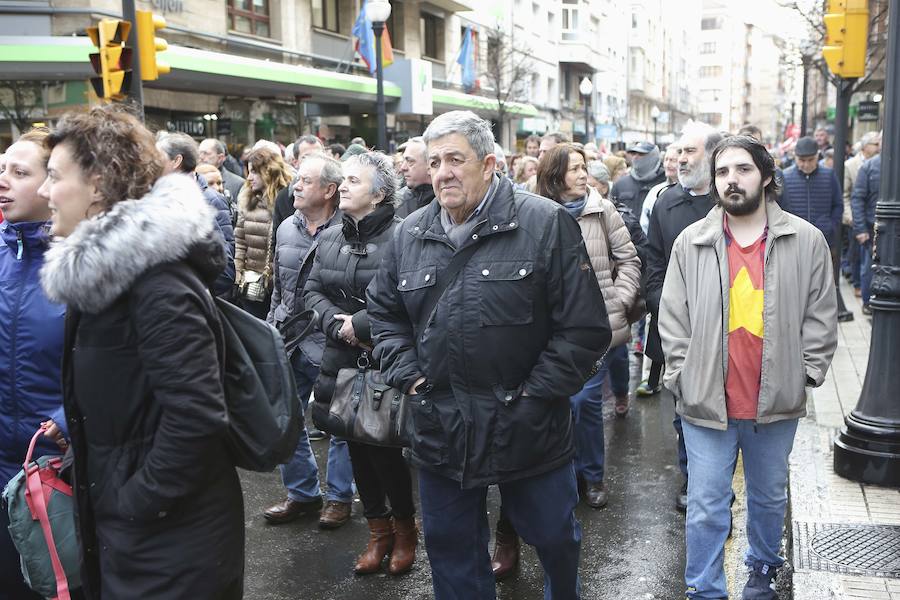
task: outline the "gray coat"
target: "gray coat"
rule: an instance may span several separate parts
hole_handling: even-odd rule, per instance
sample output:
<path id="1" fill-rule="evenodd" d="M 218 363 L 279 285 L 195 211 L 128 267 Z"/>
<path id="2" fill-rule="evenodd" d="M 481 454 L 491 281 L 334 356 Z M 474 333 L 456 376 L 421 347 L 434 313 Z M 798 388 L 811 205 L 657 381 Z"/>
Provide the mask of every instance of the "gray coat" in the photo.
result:
<path id="1" fill-rule="evenodd" d="M 762 424 L 804 416 L 806 412 L 805 385 L 822 385 L 837 345 L 837 307 L 830 252 L 823 234 L 808 222 L 784 211 L 774 202 L 767 202 L 768 232 L 765 246 L 762 368 L 756 421 Z M 728 364 L 728 333 L 723 326 L 729 319 L 729 274 L 721 208 L 716 207 L 703 219 L 687 227 L 675 241 L 660 301 L 659 332 L 666 361 L 665 385 L 676 395 L 678 413 L 691 424 L 722 430 L 728 428 L 725 392 Z"/>
<path id="2" fill-rule="evenodd" d="M 277 328 L 294 314 L 304 309 L 302 293 L 305 281 L 298 281 L 303 267 L 320 233 L 333 225 L 341 223 L 341 213 L 337 210 L 329 220 L 318 229 L 315 235 L 311 235 L 303 224 L 298 213 L 283 221 L 277 231 L 277 245 L 273 260 L 274 285 L 270 310 L 266 320 Z M 326 340 L 324 333 L 318 329 L 300 343 L 299 348 L 311 363 L 318 366 L 321 362 Z M 308 276 L 309 270 L 304 273 Z"/>
<path id="3" fill-rule="evenodd" d="M 237 202 L 241 189 L 244 185 L 245 179 L 233 173 L 224 167 L 220 167 L 220 172 L 222 176 L 224 187 L 229 193 L 233 202 Z"/>

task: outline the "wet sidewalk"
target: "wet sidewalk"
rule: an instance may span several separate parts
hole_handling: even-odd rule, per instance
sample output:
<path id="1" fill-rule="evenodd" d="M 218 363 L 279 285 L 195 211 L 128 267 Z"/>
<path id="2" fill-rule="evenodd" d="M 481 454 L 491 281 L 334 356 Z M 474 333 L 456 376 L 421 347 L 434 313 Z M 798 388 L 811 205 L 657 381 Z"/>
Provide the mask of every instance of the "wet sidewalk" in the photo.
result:
<path id="1" fill-rule="evenodd" d="M 809 393 L 808 416 L 800 421 L 790 463 L 789 511 L 786 526 L 786 568 L 779 586 L 779 598 L 799 600 L 900 600 L 900 490 L 853 482 L 835 474 L 833 468 L 833 441 L 843 424 L 845 416 L 855 408 L 865 378 L 872 325 L 870 318 L 862 314 L 860 300 L 854 297 L 852 288 L 842 280 L 842 292 L 849 309 L 855 313 L 854 322 L 840 323 L 838 348 L 824 385 Z M 739 598 L 746 577 L 742 564 L 746 543 L 742 471 L 736 474 L 735 535 L 726 552 L 731 597 Z"/>

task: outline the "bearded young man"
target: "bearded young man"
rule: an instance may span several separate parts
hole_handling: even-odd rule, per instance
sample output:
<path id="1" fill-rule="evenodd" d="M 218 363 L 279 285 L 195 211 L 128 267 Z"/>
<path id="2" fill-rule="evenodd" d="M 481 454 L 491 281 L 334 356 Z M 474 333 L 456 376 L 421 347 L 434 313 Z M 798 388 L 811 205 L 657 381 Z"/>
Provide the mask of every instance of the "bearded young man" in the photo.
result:
<path id="1" fill-rule="evenodd" d="M 787 495 L 788 461 L 799 419 L 806 414 L 806 386 L 821 386 L 837 345 L 837 306 L 829 247 L 822 233 L 807 221 L 783 211 L 774 201 L 777 191 L 774 162 L 764 146 L 749 136 L 734 136 L 719 143 L 712 154 L 713 198 L 717 206 L 702 220 L 686 228 L 675 242 L 665 279 L 660 309 L 659 330 L 668 365 L 664 384 L 676 395 L 677 411 L 681 416 L 689 470 L 685 576 L 688 599 L 719 599 L 728 597 L 723 563 L 725 542 L 730 528 L 731 483 L 739 450 L 742 455 L 747 494 L 747 526 L 749 546 L 745 559 L 750 574 L 742 594 L 744 600 L 775 600 L 775 574 L 784 561 L 780 554 Z"/>

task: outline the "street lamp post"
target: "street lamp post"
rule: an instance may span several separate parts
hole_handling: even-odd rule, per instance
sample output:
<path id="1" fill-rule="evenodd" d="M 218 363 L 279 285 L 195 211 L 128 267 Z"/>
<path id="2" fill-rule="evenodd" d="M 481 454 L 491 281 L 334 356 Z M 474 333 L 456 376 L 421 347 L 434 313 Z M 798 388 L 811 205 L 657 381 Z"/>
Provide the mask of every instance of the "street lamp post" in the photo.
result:
<path id="1" fill-rule="evenodd" d="M 875 239 L 873 249 L 872 298 L 869 304 L 873 310 L 873 323 L 867 370 L 860 398 L 834 443 L 833 471 L 846 478 L 876 485 L 900 487 L 900 404 L 897 400 L 897 349 L 900 345 L 900 168 L 900 29 L 900 2 L 890 2 L 889 7 L 884 123 L 880 195 L 875 214 Z"/>
<path id="2" fill-rule="evenodd" d="M 803 69 L 801 114 L 800 133 L 800 137 L 807 137 L 808 104 L 809 71 L 812 61 L 815 49 L 811 42 L 807 40 L 802 45 L 800 50 Z"/>
<path id="3" fill-rule="evenodd" d="M 375 37 L 377 92 L 377 148 L 382 151 L 387 151 L 386 128 L 386 116 L 383 83 L 383 66 L 381 37 L 385 27 L 385 23 L 390 16 L 391 6 L 388 0 L 369 0 L 365 5 L 366 14 L 372 23 L 372 27 Z"/>
<path id="4" fill-rule="evenodd" d="M 655 105 L 651 108 L 650 115 L 653 122 L 653 141 L 654 145 L 658 145 L 657 138 L 657 127 L 661 112 L 659 108 Z"/>
<path id="5" fill-rule="evenodd" d="M 589 77 L 585 76 L 579 84 L 579 91 L 584 98 L 585 120 L 585 138 L 584 143 L 591 141 L 590 134 L 590 99 L 593 89 L 593 85 L 591 80 Z"/>

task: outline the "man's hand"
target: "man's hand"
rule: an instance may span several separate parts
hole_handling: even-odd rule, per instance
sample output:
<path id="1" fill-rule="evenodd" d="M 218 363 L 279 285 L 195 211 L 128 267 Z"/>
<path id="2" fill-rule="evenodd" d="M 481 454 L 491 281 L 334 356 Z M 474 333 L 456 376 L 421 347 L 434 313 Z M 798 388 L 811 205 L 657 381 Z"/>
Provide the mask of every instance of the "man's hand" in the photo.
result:
<path id="1" fill-rule="evenodd" d="M 427 380 L 424 376 L 419 378 L 412 384 L 407 392 L 407 395 L 417 395 L 416 388 Z"/>
<path id="2" fill-rule="evenodd" d="M 868 242 L 870 238 L 869 234 L 866 232 L 855 235 L 856 239 L 860 244 L 864 244 Z"/>
<path id="3" fill-rule="evenodd" d="M 53 420 L 49 420 L 41 423 L 41 428 L 44 429 L 44 437 L 50 438 L 52 440 L 59 446 L 61 450 L 66 450 L 68 443 L 58 425 Z"/>
<path id="4" fill-rule="evenodd" d="M 352 323 L 352 316 L 345 314 L 336 314 L 335 319 L 341 320 L 343 323 L 338 333 L 339 339 L 352 346 L 359 346 L 359 340 L 356 338 L 354 329 Z"/>

